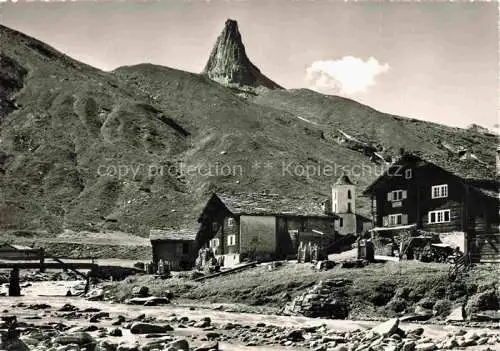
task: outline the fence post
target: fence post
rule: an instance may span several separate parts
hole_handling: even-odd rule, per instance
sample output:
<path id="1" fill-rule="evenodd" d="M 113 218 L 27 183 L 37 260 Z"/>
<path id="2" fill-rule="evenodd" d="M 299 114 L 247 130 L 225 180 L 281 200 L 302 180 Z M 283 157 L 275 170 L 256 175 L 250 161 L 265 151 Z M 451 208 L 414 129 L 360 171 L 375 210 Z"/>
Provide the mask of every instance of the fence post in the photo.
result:
<path id="1" fill-rule="evenodd" d="M 43 247 L 42 246 L 39 250 L 40 260 L 40 271 L 41 273 L 45 272 L 45 268 L 44 264 L 45 258 L 45 251 Z"/>

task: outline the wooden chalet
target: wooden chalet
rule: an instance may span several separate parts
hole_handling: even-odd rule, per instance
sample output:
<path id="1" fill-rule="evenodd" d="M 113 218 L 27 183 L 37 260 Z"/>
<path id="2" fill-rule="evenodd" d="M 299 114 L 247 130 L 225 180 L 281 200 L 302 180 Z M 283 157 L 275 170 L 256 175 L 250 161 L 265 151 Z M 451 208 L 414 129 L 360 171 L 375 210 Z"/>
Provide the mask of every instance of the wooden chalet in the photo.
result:
<path id="1" fill-rule="evenodd" d="M 392 228 L 404 228 L 412 224 L 418 229 L 428 232 L 440 233 L 463 232 L 463 250 L 472 262 L 500 262 L 499 203 L 499 184 L 494 178 L 495 171 L 475 160 L 455 161 L 436 159 L 431 160 L 408 154 L 403 156 L 389 167 L 385 173 L 376 180 L 363 192 L 372 199 L 372 216 L 376 230 L 386 230 Z"/>

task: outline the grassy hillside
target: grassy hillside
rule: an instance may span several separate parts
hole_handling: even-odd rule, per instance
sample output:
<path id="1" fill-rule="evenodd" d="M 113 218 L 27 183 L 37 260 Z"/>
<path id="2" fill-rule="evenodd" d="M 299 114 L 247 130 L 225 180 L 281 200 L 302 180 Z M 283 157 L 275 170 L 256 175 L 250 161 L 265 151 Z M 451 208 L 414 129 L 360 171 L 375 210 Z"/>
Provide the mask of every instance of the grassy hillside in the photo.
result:
<path id="1" fill-rule="evenodd" d="M 375 166 L 364 153 L 337 144 L 330 136 L 338 127 L 390 154 L 402 147 L 440 154 L 447 153 L 438 142 L 444 138 L 457 145 L 470 146 L 479 157 L 492 166 L 495 138 L 484 134 L 384 114 L 348 99 L 330 97 L 304 90 L 267 92 L 253 98 L 241 98 L 230 89 L 213 82 L 204 76 L 150 64 L 123 67 L 111 72 L 104 72 L 81 63 L 32 38 L 0 26 L 0 73 L 0 91 L 4 92 L 0 106 L 0 230 L 42 230 L 52 233 L 63 233 L 65 229 L 80 231 L 121 231 L 145 236 L 151 227 L 169 227 L 194 224 L 200 203 L 213 191 L 268 191 L 320 200 L 328 195 L 330 186 L 342 172 L 341 166 Z M 379 174 L 366 171 L 363 176 L 354 179 L 361 190 Z M 367 212 L 366 199 L 359 199 L 360 212 Z M 323 170 L 336 166 L 334 174 Z M 309 177 L 304 171 L 309 166 Z"/>
<path id="2" fill-rule="evenodd" d="M 434 302 L 447 307 L 447 313 L 449 308 L 459 306 L 475 293 L 497 285 L 496 270 L 493 266 L 476 266 L 463 279 L 450 283 L 448 276 L 449 265 L 432 263 L 426 264 L 415 262 L 402 262 L 394 263 L 388 262 L 384 264 L 372 264 L 363 268 L 344 269 L 336 266 L 333 270 L 320 272 L 311 269 L 313 265 L 289 263 L 271 270 L 265 264 L 252 269 L 200 282 L 196 282 L 184 277 L 177 277 L 161 281 L 150 277 L 131 277 L 110 287 L 109 294 L 122 301 L 132 296 L 132 288 L 139 286 L 148 286 L 152 295 L 161 296 L 171 291 L 177 301 L 183 302 L 226 303 L 268 307 L 272 310 L 281 308 L 292 298 L 306 292 L 317 283 L 328 279 L 345 280 L 349 282 L 343 292 L 349 307 L 349 319 L 369 319 L 393 316 L 402 310 L 395 309 L 396 303 L 409 312 L 426 301 L 432 306 Z"/>

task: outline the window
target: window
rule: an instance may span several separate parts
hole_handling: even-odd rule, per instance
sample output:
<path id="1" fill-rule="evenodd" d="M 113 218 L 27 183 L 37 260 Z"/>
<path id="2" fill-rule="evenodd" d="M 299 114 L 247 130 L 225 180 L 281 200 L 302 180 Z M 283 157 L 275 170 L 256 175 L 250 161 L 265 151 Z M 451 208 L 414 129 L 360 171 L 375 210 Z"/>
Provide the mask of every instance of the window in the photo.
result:
<path id="1" fill-rule="evenodd" d="M 450 222 L 451 215 L 449 209 L 445 210 L 441 210 L 431 211 L 428 214 L 428 222 L 429 224 Z"/>
<path id="2" fill-rule="evenodd" d="M 348 211 L 349 213 L 352 212 L 351 203 L 352 202 L 348 202 L 347 206 L 348 205 L 347 213 Z"/>
<path id="3" fill-rule="evenodd" d="M 433 199 L 438 198 L 444 198 L 448 197 L 448 185 L 446 184 L 441 184 L 443 185 L 438 185 L 432 186 L 431 191 L 431 195 Z"/>
<path id="4" fill-rule="evenodd" d="M 404 190 L 395 190 L 387 193 L 387 200 L 390 201 L 400 201 L 407 198 L 407 192 Z"/>
<path id="5" fill-rule="evenodd" d="M 228 235 L 227 238 L 227 242 L 228 246 L 234 246 L 236 243 L 236 235 Z"/>
<path id="6" fill-rule="evenodd" d="M 343 227 L 343 218 L 339 218 L 339 227 Z"/>
<path id="7" fill-rule="evenodd" d="M 409 179 L 412 178 L 412 169 L 410 168 L 411 169 L 406 169 L 405 172 L 405 179 Z"/>
<path id="8" fill-rule="evenodd" d="M 234 218 L 228 218 L 228 219 L 227 223 L 228 227 L 233 227 L 234 223 Z"/>
<path id="9" fill-rule="evenodd" d="M 393 214 L 389 215 L 389 225 L 398 225 L 402 224 L 402 214 Z"/>
<path id="10" fill-rule="evenodd" d="M 189 252 L 189 244 L 187 243 L 183 243 L 182 250 L 183 254 L 188 254 Z"/>
<path id="11" fill-rule="evenodd" d="M 351 196 L 351 190 L 348 190 L 347 194 L 347 198 L 349 199 L 353 198 Z"/>
<path id="12" fill-rule="evenodd" d="M 213 239 L 210 242 L 210 246 L 211 248 L 215 248 L 219 247 L 219 239 L 217 238 Z"/>
<path id="13" fill-rule="evenodd" d="M 212 225 L 212 231 L 217 232 L 219 227 L 219 224 L 217 222 L 213 222 Z"/>
<path id="14" fill-rule="evenodd" d="M 181 256 L 183 253 L 183 244 L 181 243 L 177 243 L 175 247 L 176 247 L 176 254 L 177 256 Z"/>

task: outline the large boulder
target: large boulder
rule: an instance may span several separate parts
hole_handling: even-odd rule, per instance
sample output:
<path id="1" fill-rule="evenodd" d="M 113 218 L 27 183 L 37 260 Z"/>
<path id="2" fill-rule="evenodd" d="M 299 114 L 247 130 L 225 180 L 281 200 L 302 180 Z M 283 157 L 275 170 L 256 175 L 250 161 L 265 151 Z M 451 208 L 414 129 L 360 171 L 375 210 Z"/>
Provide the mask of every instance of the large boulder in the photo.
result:
<path id="1" fill-rule="evenodd" d="M 206 317 L 201 320 L 195 323 L 194 326 L 194 327 L 199 328 L 205 328 L 211 325 L 211 319 L 208 317 Z"/>
<path id="2" fill-rule="evenodd" d="M 403 299 L 397 298 L 393 298 L 387 303 L 386 308 L 387 309 L 390 311 L 395 312 L 397 313 L 402 312 L 406 309 L 407 305 L 406 301 Z"/>
<path id="3" fill-rule="evenodd" d="M 117 347 L 117 345 L 108 340 L 101 340 L 96 346 L 94 350 L 95 351 L 116 351 Z"/>
<path id="4" fill-rule="evenodd" d="M 187 340 L 185 339 L 179 339 L 172 342 L 168 345 L 168 348 L 175 348 L 176 350 L 189 351 L 189 344 Z"/>
<path id="5" fill-rule="evenodd" d="M 126 343 L 124 344 L 119 344 L 117 347 L 117 351 L 139 351 L 139 345 L 130 343 Z"/>
<path id="6" fill-rule="evenodd" d="M 489 322 L 499 322 L 500 320 L 500 311 L 496 310 L 485 310 L 487 311 L 482 311 L 477 313 L 473 313 L 473 314 L 469 316 L 469 319 L 476 321 Z"/>
<path id="7" fill-rule="evenodd" d="M 394 318 L 386 321 L 387 322 L 382 323 L 371 329 L 372 332 L 381 336 L 390 336 L 394 334 L 398 331 L 399 324 L 399 320 L 398 318 Z"/>
<path id="8" fill-rule="evenodd" d="M 148 306 L 155 306 L 160 305 L 167 304 L 170 302 L 168 298 L 162 297 L 151 296 L 149 297 L 135 297 L 128 300 L 127 299 L 127 304 L 143 305 Z"/>
<path id="9" fill-rule="evenodd" d="M 23 341 L 19 339 L 14 339 L 16 340 L 8 340 L 3 342 L 0 346 L 3 350 L 12 351 L 29 351 L 30 349 Z"/>
<path id="10" fill-rule="evenodd" d="M 90 344 L 95 342 L 95 340 L 89 333 L 85 332 L 75 332 L 59 336 L 54 339 L 54 343 L 61 344 L 59 345 L 64 345 L 75 344 L 80 346 Z"/>
<path id="11" fill-rule="evenodd" d="M 463 306 L 458 306 L 454 308 L 453 308 L 450 313 L 446 318 L 445 320 L 448 322 L 451 322 L 464 321 L 464 311 L 462 307 Z"/>
<path id="12" fill-rule="evenodd" d="M 132 295 L 136 297 L 145 297 L 149 296 L 149 288 L 146 286 L 137 286 L 132 289 Z"/>
<path id="13" fill-rule="evenodd" d="M 219 346 L 218 342 L 208 342 L 210 343 L 206 343 L 194 349 L 194 351 L 206 351 L 219 350 Z"/>
<path id="14" fill-rule="evenodd" d="M 92 290 L 86 295 L 85 295 L 87 300 L 92 301 L 100 301 L 104 299 L 104 293 L 105 295 L 104 289 L 100 288 L 97 288 Z"/>
<path id="15" fill-rule="evenodd" d="M 130 331 L 133 334 L 146 334 L 165 333 L 169 331 L 172 331 L 173 329 L 170 325 L 162 324 L 163 325 L 157 324 L 138 322 L 137 322 L 132 324 Z"/>

